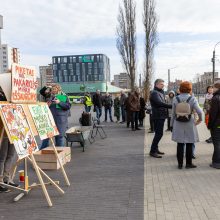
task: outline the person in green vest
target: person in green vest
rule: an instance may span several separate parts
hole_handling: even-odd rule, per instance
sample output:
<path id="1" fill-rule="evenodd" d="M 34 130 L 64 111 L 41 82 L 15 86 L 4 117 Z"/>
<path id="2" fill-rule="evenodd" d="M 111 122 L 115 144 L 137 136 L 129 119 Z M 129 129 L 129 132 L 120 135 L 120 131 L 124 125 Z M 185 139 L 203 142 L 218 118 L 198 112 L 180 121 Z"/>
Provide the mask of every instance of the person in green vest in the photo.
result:
<path id="1" fill-rule="evenodd" d="M 118 94 L 114 100 L 114 115 L 117 119 L 117 121 L 115 122 L 119 123 L 120 119 L 120 100 Z"/>
<path id="2" fill-rule="evenodd" d="M 91 108 L 93 104 L 92 99 L 90 95 L 90 93 L 86 92 L 84 98 L 85 111 L 88 112 L 92 111 L 91 110 Z"/>

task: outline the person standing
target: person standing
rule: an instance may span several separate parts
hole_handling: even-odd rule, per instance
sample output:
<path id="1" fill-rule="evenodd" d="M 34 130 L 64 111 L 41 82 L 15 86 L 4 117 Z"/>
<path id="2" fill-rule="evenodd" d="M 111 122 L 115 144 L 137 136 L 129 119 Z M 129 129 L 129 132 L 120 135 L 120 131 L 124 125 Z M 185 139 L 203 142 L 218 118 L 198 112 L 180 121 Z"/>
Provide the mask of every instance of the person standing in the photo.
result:
<path id="1" fill-rule="evenodd" d="M 86 92 L 84 98 L 85 111 L 88 113 L 91 111 L 91 108 L 93 104 L 92 101 L 92 97 L 91 99 L 90 93 Z"/>
<path id="2" fill-rule="evenodd" d="M 213 90 L 214 91 L 212 100 L 211 101 L 211 107 L 209 110 L 209 116 L 208 129 L 210 129 L 212 141 L 214 146 L 214 150 L 212 158 L 212 164 L 211 162 L 210 166 L 217 169 L 220 169 L 220 80 L 216 81 L 218 82 L 215 82 Z"/>
<path id="3" fill-rule="evenodd" d="M 160 79 L 157 79 L 154 84 L 154 89 L 151 94 L 150 97 L 150 101 L 152 109 L 152 118 L 154 122 L 154 129 L 155 133 L 151 146 L 150 152 L 150 156 L 157 158 L 162 158 L 161 154 L 162 155 L 164 155 L 164 153 L 160 151 L 158 145 L 160 141 L 163 136 L 163 132 L 165 120 L 166 119 L 168 118 L 168 109 L 173 107 L 172 106 L 172 105 L 166 103 L 164 90 L 164 80 Z"/>
<path id="4" fill-rule="evenodd" d="M 109 117 L 111 122 L 113 122 L 112 115 L 112 109 L 113 103 L 111 95 L 107 92 L 104 98 L 103 99 L 103 104 L 105 111 L 105 122 L 107 122 L 107 115 L 109 111 Z"/>
<path id="5" fill-rule="evenodd" d="M 202 111 L 199 106 L 197 99 L 189 94 L 192 92 L 192 84 L 187 81 L 180 83 L 180 95 L 174 98 L 173 102 L 171 122 L 172 138 L 173 141 L 177 142 L 177 153 L 178 169 L 182 169 L 183 165 L 184 149 L 185 144 L 186 146 L 186 169 L 193 168 L 197 168 L 192 162 L 192 148 L 194 143 L 199 142 L 198 132 L 196 127 L 202 120 Z M 194 110 L 198 114 L 198 118 L 195 123 L 195 119 L 193 115 Z"/>
<path id="6" fill-rule="evenodd" d="M 144 98 L 142 97 L 140 97 L 140 104 L 139 119 L 139 126 L 142 127 L 143 127 L 143 121 L 145 117 L 146 114 L 145 113 L 146 104 Z"/>
<path id="7" fill-rule="evenodd" d="M 175 94 L 175 92 L 174 91 L 170 91 L 168 94 L 167 99 L 167 104 L 168 104 L 172 105 Z M 167 130 L 165 131 L 171 131 L 170 128 L 170 123 L 171 119 L 172 109 L 168 109 L 168 113 L 167 124 Z"/>
<path id="8" fill-rule="evenodd" d="M 127 128 L 129 128 L 131 121 L 131 113 L 129 101 L 131 93 L 129 91 L 128 95 L 125 100 L 124 105 L 125 110 L 126 114 L 125 113 L 126 116 Z"/>
<path id="9" fill-rule="evenodd" d="M 134 89 L 136 90 L 132 93 L 131 94 L 129 98 L 129 103 L 131 114 L 131 125 L 132 131 L 138 130 L 142 130 L 138 127 L 138 122 L 140 107 L 140 100 L 139 93 L 137 89 Z"/>
<path id="10" fill-rule="evenodd" d="M 126 96 L 124 92 L 125 91 L 121 91 L 120 103 L 121 109 L 122 120 L 121 123 L 124 123 L 126 119 L 125 104 Z"/>
<path id="11" fill-rule="evenodd" d="M 50 97 L 47 97 L 47 103 L 50 109 L 54 119 L 56 125 L 59 132 L 59 135 L 55 136 L 55 140 L 56 146 L 65 146 L 65 134 L 68 127 L 68 118 L 71 106 L 69 99 L 66 94 L 63 93 L 60 85 L 58 84 L 53 84 L 51 89 L 51 93 Z M 45 139 L 42 143 L 40 149 L 43 149 L 49 146 L 49 139 Z"/>
<path id="12" fill-rule="evenodd" d="M 120 100 L 118 94 L 114 100 L 114 115 L 116 118 L 117 119 L 117 123 L 119 123 L 120 119 Z"/>
<path id="13" fill-rule="evenodd" d="M 100 92 L 100 90 L 96 90 L 96 92 L 93 96 L 94 111 L 96 112 L 96 117 L 98 121 L 98 125 L 100 122 L 100 118 L 102 114 L 102 98 Z"/>
<path id="14" fill-rule="evenodd" d="M 207 91 L 206 95 L 205 96 L 205 100 L 204 104 L 203 109 L 205 116 L 205 120 L 206 126 L 208 126 L 209 116 L 209 111 L 211 106 L 211 102 L 213 95 L 213 86 L 208 86 L 206 91 Z M 212 139 L 211 137 L 207 139 L 206 142 L 208 143 L 212 143 Z"/>

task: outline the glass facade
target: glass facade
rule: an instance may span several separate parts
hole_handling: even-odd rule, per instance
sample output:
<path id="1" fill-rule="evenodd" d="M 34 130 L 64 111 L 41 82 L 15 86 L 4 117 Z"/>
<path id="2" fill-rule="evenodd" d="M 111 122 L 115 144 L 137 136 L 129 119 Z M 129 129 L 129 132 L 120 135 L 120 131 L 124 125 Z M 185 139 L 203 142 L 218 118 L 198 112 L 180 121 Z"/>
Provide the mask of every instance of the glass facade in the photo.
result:
<path id="1" fill-rule="evenodd" d="M 78 83 L 89 82 L 110 82 L 110 61 L 108 57 L 106 55 L 102 54 L 91 54 L 89 55 L 82 55 L 60 56 L 53 56 L 52 58 L 53 64 L 53 68 L 54 82 L 63 83 L 74 82 Z"/>

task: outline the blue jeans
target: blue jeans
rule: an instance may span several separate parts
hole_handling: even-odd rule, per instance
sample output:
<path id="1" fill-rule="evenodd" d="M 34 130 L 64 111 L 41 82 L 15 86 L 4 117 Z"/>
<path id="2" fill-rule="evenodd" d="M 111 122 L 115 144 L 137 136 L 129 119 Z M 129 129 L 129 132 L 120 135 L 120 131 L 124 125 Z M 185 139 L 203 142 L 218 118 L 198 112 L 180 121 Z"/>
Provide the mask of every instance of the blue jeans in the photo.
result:
<path id="1" fill-rule="evenodd" d="M 102 108 L 100 108 L 97 106 L 95 106 L 96 113 L 96 117 L 99 121 L 100 119 L 100 118 L 102 114 Z"/>
<path id="2" fill-rule="evenodd" d="M 85 106 L 85 112 L 90 112 L 91 110 L 91 106 Z"/>
<path id="3" fill-rule="evenodd" d="M 56 136 L 55 137 L 55 145 L 58 146 L 62 147 L 65 146 L 65 140 L 63 136 L 62 135 L 58 135 Z M 45 138 L 42 142 L 41 147 L 40 145 L 40 150 L 45 148 L 49 146 L 49 140 L 50 140 L 48 137 L 46 140 Z"/>
<path id="4" fill-rule="evenodd" d="M 109 110 L 109 116 L 111 121 L 113 121 L 112 118 L 112 108 L 110 107 L 105 107 L 105 121 L 107 121 L 107 114 Z"/>
<path id="5" fill-rule="evenodd" d="M 138 128 L 138 124 L 139 112 L 135 111 L 132 111 L 131 114 L 131 126 L 133 130 L 134 128 L 137 129 Z"/>
<path id="6" fill-rule="evenodd" d="M 125 106 L 123 105 L 122 104 L 121 108 L 122 122 L 125 122 L 125 117 L 126 119 L 125 112 Z"/>
<path id="7" fill-rule="evenodd" d="M 164 125 L 165 119 L 156 119 L 158 120 L 154 120 L 154 129 L 155 133 L 153 141 L 151 147 L 150 153 L 157 153 L 158 151 L 158 145 L 163 135 Z"/>

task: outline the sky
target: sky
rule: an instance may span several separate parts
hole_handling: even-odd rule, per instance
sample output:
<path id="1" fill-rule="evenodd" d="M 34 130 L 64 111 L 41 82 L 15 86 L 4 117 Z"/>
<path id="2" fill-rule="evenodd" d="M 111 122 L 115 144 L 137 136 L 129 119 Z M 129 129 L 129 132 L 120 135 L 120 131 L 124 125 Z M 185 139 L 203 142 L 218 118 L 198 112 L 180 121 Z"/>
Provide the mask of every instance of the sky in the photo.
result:
<path id="1" fill-rule="evenodd" d="M 2 43 L 6 43 L 13 47 L 19 47 L 21 55 L 21 63 L 25 65 L 33 65 L 37 67 L 41 65 L 46 65 L 52 62 L 51 57 L 59 55 L 71 55 L 97 53 L 101 53 L 105 54 L 110 58 L 111 68 L 111 76 L 124 71 L 122 67 L 116 46 L 116 32 L 118 8 L 121 0 L 79 0 L 81 1 L 69 0 L 0 0 L 0 13 L 4 18 L 4 28 L 1 32 L 2 39 Z M 158 29 L 159 43 L 155 51 L 155 72 L 154 79 L 159 77 L 167 81 L 167 75 L 168 69 L 171 69 L 171 80 L 179 79 L 186 80 L 193 80 L 197 74 L 201 74 L 208 71 L 212 71 L 211 57 L 215 44 L 220 41 L 220 0 L 156 0 L 156 12 L 159 18 Z M 137 62 L 137 74 L 141 74 L 144 58 L 144 33 L 142 21 L 143 5 L 143 0 L 136 0 L 137 6 Z M 220 72 L 220 45 L 216 47 L 217 62 L 216 60 L 216 70 Z"/>

